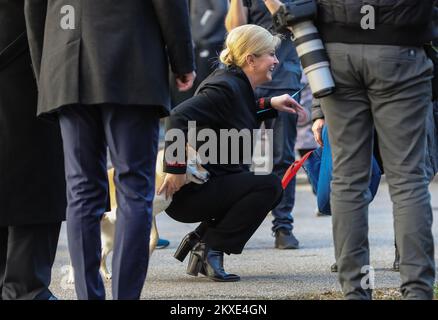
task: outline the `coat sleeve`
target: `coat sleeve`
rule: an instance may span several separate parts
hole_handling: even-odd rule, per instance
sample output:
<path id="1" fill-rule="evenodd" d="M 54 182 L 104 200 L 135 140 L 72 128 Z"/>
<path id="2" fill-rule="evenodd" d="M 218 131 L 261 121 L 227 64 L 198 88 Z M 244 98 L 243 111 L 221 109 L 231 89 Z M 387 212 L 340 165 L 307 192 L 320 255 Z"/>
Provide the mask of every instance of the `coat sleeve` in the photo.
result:
<path id="1" fill-rule="evenodd" d="M 312 102 L 312 121 L 314 121 L 318 119 L 324 119 L 324 115 L 322 111 L 320 100 L 314 98 Z"/>
<path id="2" fill-rule="evenodd" d="M 185 74 L 195 70 L 193 45 L 190 28 L 189 15 L 189 10 L 187 0 L 152 0 L 155 11 L 167 49 L 168 54 L 172 71 L 176 74 Z"/>
<path id="3" fill-rule="evenodd" d="M 166 120 L 166 131 L 168 134 L 170 130 L 175 129 L 181 130 L 184 134 L 184 144 L 179 150 L 185 150 L 185 145 L 189 128 L 189 121 L 196 121 L 196 128 L 203 127 L 227 128 L 231 125 L 229 121 L 232 117 L 233 102 L 233 92 L 231 88 L 224 84 L 217 83 L 213 86 L 204 88 L 201 93 L 183 102 L 179 106 L 172 110 L 170 117 Z M 163 171 L 168 173 L 183 174 L 186 172 L 186 165 L 185 161 L 169 161 L 166 156 L 169 146 L 176 142 L 176 138 L 169 142 L 166 136 L 165 149 L 165 153 Z"/>
<path id="4" fill-rule="evenodd" d="M 258 99 L 256 103 L 257 107 L 257 120 L 261 122 L 270 119 L 276 118 L 278 115 L 278 111 L 273 108 L 272 107 L 270 102 L 272 97 L 263 97 Z"/>
<path id="5" fill-rule="evenodd" d="M 33 68 L 37 82 L 39 78 L 41 64 L 45 25 L 47 9 L 47 0 L 25 0 L 25 5 L 24 5 L 27 33 L 29 44 Z"/>

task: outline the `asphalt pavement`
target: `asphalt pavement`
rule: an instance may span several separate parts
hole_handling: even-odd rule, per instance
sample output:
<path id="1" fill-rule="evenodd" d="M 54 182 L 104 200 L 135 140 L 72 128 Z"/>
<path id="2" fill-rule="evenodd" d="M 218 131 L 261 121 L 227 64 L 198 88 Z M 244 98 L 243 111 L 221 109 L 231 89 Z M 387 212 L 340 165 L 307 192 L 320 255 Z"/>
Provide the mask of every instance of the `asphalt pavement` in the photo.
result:
<path id="1" fill-rule="evenodd" d="M 340 287 L 337 280 L 337 274 L 330 272 L 330 266 L 334 261 L 334 251 L 332 237 L 332 225 L 330 217 L 319 217 L 315 216 L 316 202 L 309 185 L 301 182 L 297 187 L 294 214 L 294 233 L 300 242 L 300 250 L 282 250 L 274 249 L 274 239 L 271 234 L 272 216 L 268 216 L 249 242 L 241 255 L 225 256 L 225 270 L 241 275 L 241 281 L 233 283 L 221 283 L 213 282 L 202 276 L 196 277 L 189 276 L 185 272 L 188 260 L 182 263 L 173 258 L 173 254 L 182 237 L 187 233 L 193 230 L 196 225 L 183 224 L 175 221 L 163 213 L 156 218 L 161 236 L 171 241 L 168 248 L 155 251 L 151 257 L 147 279 L 142 294 L 142 299 L 301 299 L 314 295 L 340 291 Z M 383 181 L 374 200 L 370 206 L 369 214 L 371 258 L 371 264 L 375 270 L 375 288 L 398 288 L 400 283 L 399 273 L 391 270 L 394 257 L 394 241 L 392 207 L 388 193 L 387 185 Z M 51 288 L 54 294 L 61 299 L 76 299 L 73 285 L 67 283 L 69 263 L 65 225 L 63 225 L 53 272 Z M 438 183 L 432 183 L 431 188 L 435 222 L 438 214 Z M 438 241 L 438 226 L 434 222 L 433 231 L 436 245 Z M 111 299 L 110 282 L 106 282 L 107 292 L 107 299 Z"/>

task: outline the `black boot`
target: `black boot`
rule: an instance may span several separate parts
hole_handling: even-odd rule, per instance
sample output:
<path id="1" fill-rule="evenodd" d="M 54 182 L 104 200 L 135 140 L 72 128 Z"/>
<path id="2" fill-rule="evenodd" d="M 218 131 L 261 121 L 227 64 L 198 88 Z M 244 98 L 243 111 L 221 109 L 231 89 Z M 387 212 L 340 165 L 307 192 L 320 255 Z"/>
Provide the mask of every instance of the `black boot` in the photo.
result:
<path id="1" fill-rule="evenodd" d="M 194 246 L 194 247 L 191 251 L 188 267 L 187 265 L 187 274 L 194 276 L 197 276 L 199 272 L 201 272 L 202 267 L 207 255 L 207 247 L 205 243 L 200 241 Z"/>
<path id="2" fill-rule="evenodd" d="M 223 259 L 224 253 L 221 251 L 211 250 L 207 250 L 207 255 L 200 272 L 204 275 L 212 280 L 222 282 L 233 282 L 240 281 L 240 276 L 233 274 L 229 274 L 225 272 L 223 265 Z"/>
<path id="3" fill-rule="evenodd" d="M 188 253 L 191 251 L 200 240 L 200 236 L 199 235 L 196 231 L 191 231 L 193 232 L 188 233 L 182 240 L 174 254 L 174 257 L 178 260 L 182 262 L 183 262 Z"/>

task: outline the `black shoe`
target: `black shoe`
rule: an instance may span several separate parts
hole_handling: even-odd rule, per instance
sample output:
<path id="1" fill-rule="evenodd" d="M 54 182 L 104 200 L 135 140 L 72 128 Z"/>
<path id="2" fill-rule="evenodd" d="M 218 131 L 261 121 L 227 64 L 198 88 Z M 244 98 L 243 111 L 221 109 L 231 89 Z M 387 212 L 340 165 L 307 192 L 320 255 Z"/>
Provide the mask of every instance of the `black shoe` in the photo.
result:
<path id="1" fill-rule="evenodd" d="M 330 268 L 331 272 L 336 273 L 338 272 L 338 267 L 336 263 L 334 263 Z"/>
<path id="2" fill-rule="evenodd" d="M 282 228 L 281 228 L 276 231 L 275 232 L 275 248 L 280 249 L 298 249 L 299 247 L 299 242 L 293 234 L 292 231 Z"/>
<path id="3" fill-rule="evenodd" d="M 199 272 L 201 272 L 202 267 L 207 255 L 207 247 L 205 243 L 200 241 L 194 246 L 194 247 L 191 251 L 189 262 L 187 268 L 187 274 L 194 276 L 197 276 Z"/>
<path id="4" fill-rule="evenodd" d="M 223 262 L 224 253 L 221 251 L 211 250 L 211 249 L 207 251 L 207 255 L 200 272 L 202 274 L 214 281 L 223 282 L 233 282 L 240 281 L 240 276 L 234 274 L 230 274 L 224 271 Z"/>
<path id="5" fill-rule="evenodd" d="M 178 260 L 182 262 L 183 262 L 188 253 L 194 248 L 196 244 L 198 244 L 200 240 L 200 236 L 195 231 L 191 231 L 193 232 L 188 233 L 182 240 L 177 249 L 175 252 L 174 257 Z"/>

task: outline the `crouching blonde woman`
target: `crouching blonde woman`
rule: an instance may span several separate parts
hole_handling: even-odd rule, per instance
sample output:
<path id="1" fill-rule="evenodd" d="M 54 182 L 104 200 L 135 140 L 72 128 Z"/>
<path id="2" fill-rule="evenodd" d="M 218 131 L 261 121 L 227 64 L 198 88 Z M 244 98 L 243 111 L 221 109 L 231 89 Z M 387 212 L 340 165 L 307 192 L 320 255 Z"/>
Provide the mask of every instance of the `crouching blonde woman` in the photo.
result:
<path id="1" fill-rule="evenodd" d="M 191 252 L 187 273 L 196 277 L 199 272 L 214 281 L 240 281 L 240 276 L 225 272 L 223 265 L 223 254 L 240 254 L 247 242 L 263 221 L 270 210 L 278 204 L 282 195 L 281 181 L 273 174 L 255 175 L 242 160 L 242 142 L 239 146 L 239 164 L 221 163 L 205 163 L 204 166 L 211 174 L 210 180 L 206 184 L 199 185 L 191 183 L 185 185 L 186 163 L 171 162 L 166 158 L 164 162 L 164 170 L 167 174 L 159 192 L 174 198 L 166 213 L 179 222 L 190 223 L 202 222 L 197 229 L 185 236 L 175 254 L 175 258 L 181 261 Z M 278 63 L 275 51 L 280 42 L 279 38 L 270 34 L 266 29 L 255 25 L 245 25 L 233 29 L 227 37 L 225 47 L 220 56 L 220 60 L 227 67 L 215 71 L 201 83 L 195 96 L 179 105 L 173 110 L 169 119 L 167 129 L 180 129 L 187 135 L 189 121 L 196 121 L 196 126 L 215 130 L 219 141 L 221 129 L 253 130 L 259 128 L 263 119 L 275 117 L 278 111 L 295 113 L 302 110 L 301 106 L 288 95 L 264 98 L 256 101 L 253 91 L 257 86 L 272 79 L 272 72 Z M 218 144 L 217 152 L 219 160 L 222 149 Z M 235 151 L 227 143 L 228 153 Z M 165 143 L 167 148 L 174 141 Z"/>

